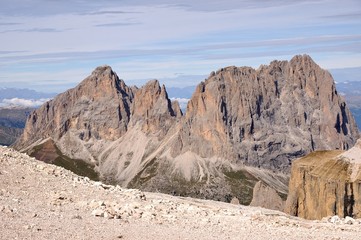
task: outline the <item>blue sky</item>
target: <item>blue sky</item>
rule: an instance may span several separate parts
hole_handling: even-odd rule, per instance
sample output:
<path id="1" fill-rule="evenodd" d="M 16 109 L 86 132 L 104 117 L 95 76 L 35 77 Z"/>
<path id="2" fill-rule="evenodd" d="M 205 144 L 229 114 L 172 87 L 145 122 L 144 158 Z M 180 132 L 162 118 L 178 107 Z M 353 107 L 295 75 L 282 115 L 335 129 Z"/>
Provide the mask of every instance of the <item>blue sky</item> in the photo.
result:
<path id="1" fill-rule="evenodd" d="M 322 67 L 328 69 L 361 69 L 361 0 L 301 0 L 297 1 L 277 0 L 272 1 L 232 0 L 217 1 L 213 0 L 202 1 L 128 0 L 119 1 L 111 0 L 96 1 L 82 0 L 0 0 L 0 83 L 2 87 L 19 87 L 51 92 L 61 92 L 76 85 L 93 71 L 94 67 L 105 64 L 110 65 L 127 84 L 140 84 L 147 80 L 156 78 L 166 85 L 175 87 L 195 85 L 212 71 L 229 65 L 258 67 L 275 59 L 288 60 L 297 54 L 309 54 Z"/>

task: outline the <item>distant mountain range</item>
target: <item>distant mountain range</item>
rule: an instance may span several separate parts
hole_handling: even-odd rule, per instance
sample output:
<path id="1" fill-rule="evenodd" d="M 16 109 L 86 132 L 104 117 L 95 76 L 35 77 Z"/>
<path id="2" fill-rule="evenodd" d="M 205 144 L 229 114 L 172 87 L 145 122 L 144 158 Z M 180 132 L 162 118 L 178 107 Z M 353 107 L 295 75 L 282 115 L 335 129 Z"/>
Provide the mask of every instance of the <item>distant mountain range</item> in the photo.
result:
<path id="1" fill-rule="evenodd" d="M 0 101 L 4 99 L 20 98 L 21 99 L 34 99 L 51 98 L 55 96 L 57 94 L 55 93 L 49 93 L 39 92 L 31 89 L 23 88 L 24 89 L 16 88 L 8 88 L 0 87 Z"/>
<path id="2" fill-rule="evenodd" d="M 34 90 L 23 88 L 25 89 L 11 88 L 0 88 L 0 107 L 4 108 L 5 107 L 38 107 L 56 95 L 56 93 L 48 93 L 38 92 Z"/>
<path id="3" fill-rule="evenodd" d="M 48 100 L 56 95 L 55 93 L 44 93 L 29 89 L 7 88 L 1 87 L 0 90 L 0 145 L 9 145 L 13 143 L 21 134 L 25 125 L 26 119 L 30 112 L 41 105 Z"/>
<path id="4" fill-rule="evenodd" d="M 15 108 L 0 108 L 0 145 L 9 145 L 16 141 L 16 140 L 22 133 L 25 126 L 25 124 L 27 117 L 34 109 L 32 108 L 25 108 L 17 107 Z"/>

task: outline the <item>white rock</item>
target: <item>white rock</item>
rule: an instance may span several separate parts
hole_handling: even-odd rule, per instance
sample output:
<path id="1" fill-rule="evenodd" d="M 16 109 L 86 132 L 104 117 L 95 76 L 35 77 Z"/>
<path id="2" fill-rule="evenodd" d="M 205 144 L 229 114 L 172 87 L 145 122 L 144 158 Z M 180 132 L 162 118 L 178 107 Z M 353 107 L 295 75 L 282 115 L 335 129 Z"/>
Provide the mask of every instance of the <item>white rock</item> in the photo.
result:
<path id="1" fill-rule="evenodd" d="M 340 220 L 339 216 L 335 215 L 336 216 L 332 216 L 329 221 L 330 221 L 330 222 L 335 224 L 336 223 L 340 223 L 341 218 Z"/>
<path id="2" fill-rule="evenodd" d="M 92 184 L 97 187 L 103 186 L 102 185 L 102 183 L 98 181 L 97 181 Z"/>
<path id="3" fill-rule="evenodd" d="M 40 170 L 44 170 L 44 166 L 42 165 L 37 165 L 37 168 Z"/>
<path id="4" fill-rule="evenodd" d="M 104 217 L 110 219 L 115 217 L 113 215 L 108 213 L 109 212 L 104 212 L 104 216 L 103 214 Z"/>
<path id="5" fill-rule="evenodd" d="M 95 216 L 100 217 L 104 217 L 105 215 L 105 211 L 101 209 L 96 209 L 92 211 L 92 215 Z"/>
<path id="6" fill-rule="evenodd" d="M 347 224 L 352 225 L 356 223 L 355 219 L 351 218 L 353 217 L 346 216 L 344 220 L 344 223 Z"/>

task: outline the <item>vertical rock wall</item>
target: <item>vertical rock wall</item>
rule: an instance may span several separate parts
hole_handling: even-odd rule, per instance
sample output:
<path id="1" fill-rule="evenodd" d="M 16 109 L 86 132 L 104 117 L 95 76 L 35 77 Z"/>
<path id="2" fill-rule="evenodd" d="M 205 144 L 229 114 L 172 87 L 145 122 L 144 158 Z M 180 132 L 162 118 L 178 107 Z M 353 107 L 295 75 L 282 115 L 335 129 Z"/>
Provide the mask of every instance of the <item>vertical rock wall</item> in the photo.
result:
<path id="1" fill-rule="evenodd" d="M 359 218 L 361 217 L 361 143 L 360 139 L 355 146 L 347 152 L 335 151 L 330 151 L 314 152 L 304 157 L 293 162 L 291 172 L 291 177 L 289 185 L 289 192 L 286 204 L 285 211 L 289 214 L 309 219 L 320 219 L 327 216 L 337 215 L 341 217 L 349 216 Z M 353 153 L 353 158 L 347 155 L 351 152 Z"/>

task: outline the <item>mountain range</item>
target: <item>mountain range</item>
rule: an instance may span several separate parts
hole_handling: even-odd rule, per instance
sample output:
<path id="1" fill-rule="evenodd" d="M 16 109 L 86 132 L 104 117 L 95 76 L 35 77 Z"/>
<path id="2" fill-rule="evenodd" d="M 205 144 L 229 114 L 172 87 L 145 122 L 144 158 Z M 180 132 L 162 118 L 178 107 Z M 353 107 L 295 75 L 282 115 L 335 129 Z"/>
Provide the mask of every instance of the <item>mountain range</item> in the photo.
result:
<path id="1" fill-rule="evenodd" d="M 18 88 L 8 88 L 0 87 L 0 101 L 4 100 L 5 99 L 10 99 L 14 98 L 23 99 L 43 99 L 55 97 L 56 93 L 51 93 L 39 92 L 31 89 L 23 88 L 22 89 Z"/>
<path id="2" fill-rule="evenodd" d="M 259 180 L 272 188 L 284 199 L 287 194 L 289 173 L 292 160 L 318 149 L 335 149 L 344 150 L 352 147 L 358 138 L 359 134 L 355 121 L 345 102 L 336 89 L 334 81 L 329 73 L 321 68 L 307 55 L 297 55 L 289 61 L 274 61 L 257 69 L 246 67 L 226 67 L 210 74 L 208 78 L 197 86 L 188 104 L 184 116 L 177 101 L 171 101 L 165 87 L 156 80 L 151 81 L 140 88 L 127 86 L 109 66 L 98 67 L 76 87 L 58 95 L 30 114 L 25 127 L 24 132 L 14 147 L 42 160 L 68 166 L 83 171 L 92 169 L 102 181 L 150 191 L 159 191 L 172 194 L 228 201 L 235 197 L 245 204 L 249 204 L 252 199 L 252 189 Z"/>

